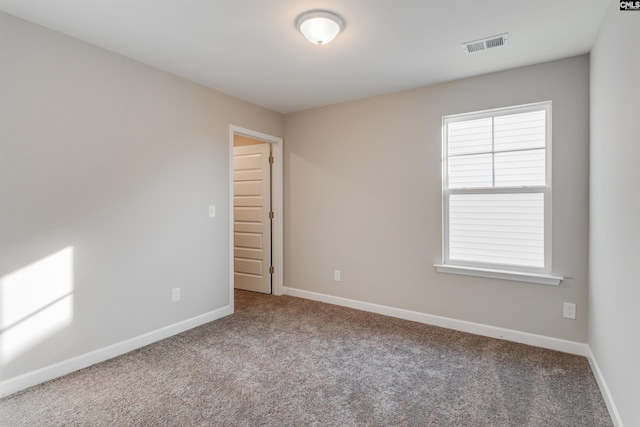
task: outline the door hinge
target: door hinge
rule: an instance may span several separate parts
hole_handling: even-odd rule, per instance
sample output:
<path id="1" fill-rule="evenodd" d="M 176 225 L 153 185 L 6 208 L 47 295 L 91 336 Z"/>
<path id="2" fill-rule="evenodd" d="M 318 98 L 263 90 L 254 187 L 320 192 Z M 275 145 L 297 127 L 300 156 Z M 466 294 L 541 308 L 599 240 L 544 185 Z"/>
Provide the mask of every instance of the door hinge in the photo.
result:
<path id="1" fill-rule="evenodd" d="M 274 219 L 274 212 L 272 211 L 269 212 L 269 217 L 270 219 Z"/>
<path id="2" fill-rule="evenodd" d="M 269 157 L 269 163 L 272 164 L 274 163 L 274 158 L 271 154 Z"/>
<path id="3" fill-rule="evenodd" d="M 274 274 L 275 270 L 273 266 L 270 266 L 269 268 L 269 272 L 270 274 Z"/>

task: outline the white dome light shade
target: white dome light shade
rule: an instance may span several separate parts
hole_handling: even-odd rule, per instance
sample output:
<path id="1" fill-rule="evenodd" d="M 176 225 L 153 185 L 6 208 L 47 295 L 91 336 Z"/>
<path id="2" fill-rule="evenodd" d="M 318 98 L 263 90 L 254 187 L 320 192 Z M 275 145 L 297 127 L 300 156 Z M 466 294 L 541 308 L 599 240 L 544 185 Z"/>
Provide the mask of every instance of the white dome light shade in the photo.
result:
<path id="1" fill-rule="evenodd" d="M 328 43 L 334 39 L 345 27 L 345 22 L 343 18 L 336 14 L 328 11 L 320 10 L 314 10 L 305 12 L 297 17 L 295 23 L 297 29 L 312 43 L 319 45 L 323 45 Z"/>

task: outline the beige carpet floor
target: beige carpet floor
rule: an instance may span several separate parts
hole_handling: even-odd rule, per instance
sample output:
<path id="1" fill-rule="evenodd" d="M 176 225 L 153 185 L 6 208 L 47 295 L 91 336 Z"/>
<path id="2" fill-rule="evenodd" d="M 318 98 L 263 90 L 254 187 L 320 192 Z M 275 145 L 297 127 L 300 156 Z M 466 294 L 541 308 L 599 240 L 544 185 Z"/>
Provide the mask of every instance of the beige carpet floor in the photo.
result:
<path id="1" fill-rule="evenodd" d="M 277 297 L 237 291 L 235 314 L 102 363 L 40 385 L 0 400 L 0 426 L 475 426 L 612 426 L 611 421 L 586 358 L 514 343 L 482 337 L 287 296 Z"/>

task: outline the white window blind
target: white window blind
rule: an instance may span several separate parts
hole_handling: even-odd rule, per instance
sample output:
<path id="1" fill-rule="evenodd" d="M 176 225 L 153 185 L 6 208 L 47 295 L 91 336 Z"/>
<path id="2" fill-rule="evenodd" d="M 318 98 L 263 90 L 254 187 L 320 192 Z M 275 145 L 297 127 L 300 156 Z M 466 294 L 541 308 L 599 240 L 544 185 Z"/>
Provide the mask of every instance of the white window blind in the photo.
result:
<path id="1" fill-rule="evenodd" d="M 444 117 L 443 122 L 444 169 L 443 190 L 444 214 L 444 264 L 542 272 L 550 272 L 550 120 L 551 102 L 541 103 L 489 111 Z"/>
<path id="2" fill-rule="evenodd" d="M 500 264 L 513 266 L 544 267 L 544 196 L 538 193 L 509 193 L 505 194 L 454 194 L 450 195 L 449 228 L 449 260 L 470 261 L 487 264 Z"/>

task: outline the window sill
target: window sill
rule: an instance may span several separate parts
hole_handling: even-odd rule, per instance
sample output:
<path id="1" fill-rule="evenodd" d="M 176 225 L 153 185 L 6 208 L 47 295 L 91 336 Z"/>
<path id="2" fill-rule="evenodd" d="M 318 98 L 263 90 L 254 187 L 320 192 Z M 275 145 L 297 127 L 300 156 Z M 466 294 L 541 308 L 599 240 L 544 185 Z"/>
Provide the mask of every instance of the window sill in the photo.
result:
<path id="1" fill-rule="evenodd" d="M 522 272 L 503 270 L 463 266 L 436 264 L 434 266 L 438 272 L 442 273 L 455 274 L 488 278 L 500 279 L 541 284 L 555 286 L 559 286 L 564 277 L 555 276 L 544 274 Z"/>

